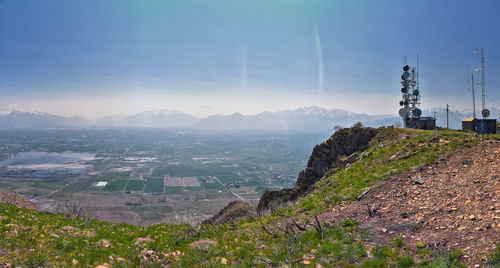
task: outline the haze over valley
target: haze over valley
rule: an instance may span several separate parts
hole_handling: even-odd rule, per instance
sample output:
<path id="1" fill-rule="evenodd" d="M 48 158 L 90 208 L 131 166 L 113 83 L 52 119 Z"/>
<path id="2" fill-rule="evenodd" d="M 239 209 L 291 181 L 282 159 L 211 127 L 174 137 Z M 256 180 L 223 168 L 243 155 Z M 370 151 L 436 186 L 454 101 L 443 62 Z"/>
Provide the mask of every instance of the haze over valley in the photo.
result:
<path id="1" fill-rule="evenodd" d="M 212 130 L 256 130 L 294 132 L 315 132 L 327 130 L 332 130 L 335 126 L 348 127 L 357 122 L 362 122 L 365 126 L 376 127 L 390 125 L 399 125 L 402 121 L 398 115 L 374 115 L 360 114 L 338 109 L 329 109 L 313 106 L 289 110 L 285 110 L 274 112 L 264 112 L 253 115 L 246 115 L 236 112 L 225 115 L 217 114 L 204 117 L 197 117 L 180 111 L 163 109 L 146 111 L 131 115 L 125 115 L 107 116 L 93 120 L 89 120 L 79 116 L 67 117 L 46 113 L 13 110 L 0 113 L 0 129 L 50 129 L 57 128 L 61 129 L 88 128 L 158 128 Z M 461 120 L 465 117 L 470 117 L 472 112 L 451 110 L 449 116 L 450 128 L 461 129 Z M 425 116 L 436 116 L 438 126 L 444 127 L 446 123 L 446 108 L 437 108 L 423 111 Z M 492 118 L 500 116 L 500 108 L 490 107 Z"/>
<path id="2" fill-rule="evenodd" d="M 214 214 L 230 202 L 237 200 L 255 203 L 266 189 L 276 190 L 293 185 L 300 170 L 304 168 L 312 147 L 326 138 L 330 132 L 301 133 L 297 134 L 236 131 L 224 131 L 192 130 L 180 131 L 161 129 L 129 129 L 81 130 L 5 130 L 0 132 L 0 187 L 5 191 L 22 194 L 47 211 L 62 212 L 68 204 L 76 203 L 87 210 L 91 217 L 103 220 L 136 224 L 198 222 Z"/>

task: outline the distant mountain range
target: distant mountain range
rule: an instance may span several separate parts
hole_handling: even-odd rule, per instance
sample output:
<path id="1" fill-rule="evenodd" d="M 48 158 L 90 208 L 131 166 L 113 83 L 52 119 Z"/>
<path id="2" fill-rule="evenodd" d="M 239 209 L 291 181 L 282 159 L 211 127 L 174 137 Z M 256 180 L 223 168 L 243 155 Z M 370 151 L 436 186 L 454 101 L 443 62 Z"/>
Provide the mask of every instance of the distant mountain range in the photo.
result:
<path id="1" fill-rule="evenodd" d="M 181 112 L 177 111 L 163 110 L 154 110 L 152 111 L 146 111 L 130 116 L 122 116 L 108 117 L 101 119 L 96 122 L 96 125 L 120 127 L 134 127 L 157 128 L 185 128 L 190 127 L 197 123 L 199 119 L 191 115 Z M 113 122 L 109 122 L 110 119 L 113 119 Z"/>
<path id="2" fill-rule="evenodd" d="M 90 124 L 89 121 L 81 117 L 76 116 L 72 117 L 66 117 L 44 113 L 34 112 L 15 111 L 17 110 L 7 113 L 0 113 L 0 129 L 40 129 L 63 128 L 77 128 L 91 125 Z"/>
<path id="3" fill-rule="evenodd" d="M 226 115 L 215 115 L 202 119 L 193 126 L 194 128 L 207 129 L 239 129 L 248 130 L 252 129 L 267 130 L 301 130 L 308 131 L 333 129 L 335 125 L 350 126 L 359 121 L 364 122 L 378 120 L 387 116 L 373 116 L 353 113 L 337 109 L 329 110 L 318 107 L 304 107 L 294 110 L 286 110 L 275 112 L 265 112 L 255 115 L 244 115 L 237 113 Z"/>
<path id="4" fill-rule="evenodd" d="M 226 115 L 212 115 L 201 119 L 183 112 L 168 110 L 161 110 L 145 111 L 131 116 L 121 115 L 104 117 L 94 122 L 89 121 L 81 117 L 66 117 L 44 113 L 17 111 L 0 113 L 0 129 L 48 129 L 59 128 L 126 127 L 153 128 L 194 129 L 219 130 L 267 130 L 290 131 L 319 131 L 332 129 L 337 125 L 345 127 L 350 126 L 357 122 L 361 122 L 367 126 L 377 127 L 382 125 L 402 123 L 401 118 L 395 115 L 373 115 L 359 114 L 337 109 L 327 109 L 313 106 L 290 110 L 286 110 L 275 112 L 265 112 L 255 115 L 244 115 L 237 113 Z M 424 115 L 431 116 L 436 111 L 437 125 L 446 126 L 446 111 L 444 107 L 424 111 Z M 460 120 L 469 115 L 456 111 L 449 111 L 450 128 L 461 128 Z M 489 118 L 497 118 L 500 114 L 500 108 L 490 109 L 492 116 Z"/>

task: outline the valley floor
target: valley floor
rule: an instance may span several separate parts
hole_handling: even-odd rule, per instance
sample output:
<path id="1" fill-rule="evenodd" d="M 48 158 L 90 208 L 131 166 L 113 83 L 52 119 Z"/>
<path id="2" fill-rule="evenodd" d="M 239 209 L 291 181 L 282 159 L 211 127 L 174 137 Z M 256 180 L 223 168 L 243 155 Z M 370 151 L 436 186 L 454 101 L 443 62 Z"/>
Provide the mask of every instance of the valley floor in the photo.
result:
<path id="1" fill-rule="evenodd" d="M 256 215 L 248 208 L 246 220 L 228 216 L 229 221 L 192 226 L 185 224 L 180 225 L 162 224 L 138 226 L 106 222 L 79 217 L 75 213 L 53 214 L 18 207 L 26 200 L 12 196 L 0 203 L 0 267 L 76 266 L 81 267 L 233 267 L 464 267 L 497 267 L 500 263 L 500 202 L 500 136 L 479 136 L 469 132 L 448 130 L 434 131 L 382 128 L 372 140 L 369 148 L 351 155 L 341 155 L 334 160 L 340 161 L 345 158 L 358 159 L 340 168 L 330 169 L 331 173 L 315 183 L 310 192 L 284 207 L 267 214 Z M 320 159 L 330 152 L 331 147 L 324 150 L 312 155 Z M 352 127 L 337 134 L 356 133 L 360 129 Z M 338 140 L 329 140 L 333 145 Z"/>

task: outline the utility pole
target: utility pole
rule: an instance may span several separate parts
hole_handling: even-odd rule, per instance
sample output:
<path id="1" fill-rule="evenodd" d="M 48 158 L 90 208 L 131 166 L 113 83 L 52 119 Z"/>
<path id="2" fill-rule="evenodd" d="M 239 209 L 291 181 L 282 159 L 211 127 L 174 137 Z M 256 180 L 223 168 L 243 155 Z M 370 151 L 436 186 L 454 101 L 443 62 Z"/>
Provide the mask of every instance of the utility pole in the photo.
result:
<path id="1" fill-rule="evenodd" d="M 436 117 L 436 113 L 438 112 L 434 111 L 433 114 L 434 115 L 433 118 L 435 121 Z"/>
<path id="2" fill-rule="evenodd" d="M 476 114 L 475 101 L 475 94 L 474 77 L 474 73 L 472 73 L 472 96 L 473 112 L 473 118 L 476 118 Z"/>
<path id="3" fill-rule="evenodd" d="M 449 113 L 449 106 L 450 105 L 446 104 L 446 121 L 447 129 L 449 129 L 449 115 L 448 117 Z"/>

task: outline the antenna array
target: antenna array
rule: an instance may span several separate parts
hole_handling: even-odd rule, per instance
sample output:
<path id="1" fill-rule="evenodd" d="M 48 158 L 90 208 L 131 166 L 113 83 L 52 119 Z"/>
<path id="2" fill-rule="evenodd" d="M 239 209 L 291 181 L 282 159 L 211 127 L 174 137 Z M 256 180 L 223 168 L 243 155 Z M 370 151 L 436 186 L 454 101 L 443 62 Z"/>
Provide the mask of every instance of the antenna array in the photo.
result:
<path id="1" fill-rule="evenodd" d="M 401 82 L 402 86 L 401 91 L 402 95 L 402 99 L 399 103 L 402 107 L 399 111 L 399 115 L 403 118 L 404 122 L 406 128 L 415 128 L 417 122 L 422 114 L 420 107 L 420 95 L 418 81 L 418 67 L 416 68 L 405 64 L 403 67 L 403 73 L 401 76 L 402 81 Z"/>

